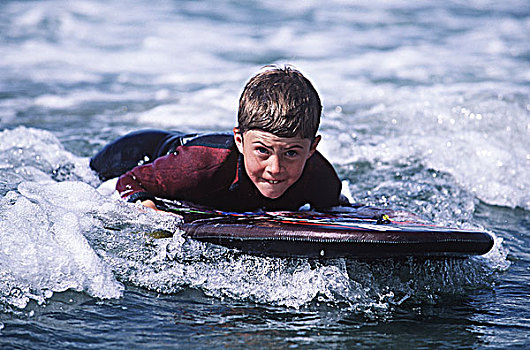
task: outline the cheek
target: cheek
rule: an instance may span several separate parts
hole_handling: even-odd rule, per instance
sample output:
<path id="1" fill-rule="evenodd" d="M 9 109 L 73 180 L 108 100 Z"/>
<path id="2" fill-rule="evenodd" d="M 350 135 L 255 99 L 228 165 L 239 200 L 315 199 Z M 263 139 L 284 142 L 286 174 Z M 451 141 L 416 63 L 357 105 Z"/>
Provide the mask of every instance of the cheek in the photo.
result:
<path id="1" fill-rule="evenodd" d="M 305 161 L 298 161 L 290 164 L 286 167 L 289 177 L 292 181 L 296 181 L 300 177 L 303 172 L 304 167 L 305 165 Z"/>
<path id="2" fill-rule="evenodd" d="M 249 155 L 245 157 L 245 168 L 247 173 L 250 177 L 254 177 L 259 175 L 263 172 L 263 168 L 260 163 L 258 158 L 257 160 L 255 156 Z"/>

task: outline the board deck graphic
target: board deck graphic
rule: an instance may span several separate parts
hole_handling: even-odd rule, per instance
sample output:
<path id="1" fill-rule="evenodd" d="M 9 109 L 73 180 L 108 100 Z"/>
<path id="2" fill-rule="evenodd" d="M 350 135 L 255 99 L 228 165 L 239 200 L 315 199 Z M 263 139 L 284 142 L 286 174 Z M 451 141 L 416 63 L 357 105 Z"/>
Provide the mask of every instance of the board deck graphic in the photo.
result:
<path id="1" fill-rule="evenodd" d="M 493 246 L 493 239 L 487 232 L 442 227 L 414 221 L 400 221 L 392 219 L 387 215 L 385 210 L 375 209 L 341 212 L 322 213 L 309 211 L 293 212 L 264 212 L 236 213 L 202 208 L 181 202 L 162 201 L 161 209 L 179 214 L 183 219 L 182 229 L 186 232 L 185 236 L 198 240 L 236 249 L 249 254 L 284 257 L 333 258 L 343 257 L 352 258 L 421 257 L 463 257 L 486 254 Z"/>

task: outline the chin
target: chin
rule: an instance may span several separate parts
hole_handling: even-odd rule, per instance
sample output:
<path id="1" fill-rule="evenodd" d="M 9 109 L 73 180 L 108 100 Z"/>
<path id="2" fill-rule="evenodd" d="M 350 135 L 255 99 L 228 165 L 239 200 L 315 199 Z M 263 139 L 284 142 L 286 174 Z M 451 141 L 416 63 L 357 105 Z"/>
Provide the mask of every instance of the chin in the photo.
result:
<path id="1" fill-rule="evenodd" d="M 275 190 L 263 189 L 259 189 L 260 193 L 265 197 L 271 199 L 276 199 L 280 197 L 284 194 L 286 190 Z"/>

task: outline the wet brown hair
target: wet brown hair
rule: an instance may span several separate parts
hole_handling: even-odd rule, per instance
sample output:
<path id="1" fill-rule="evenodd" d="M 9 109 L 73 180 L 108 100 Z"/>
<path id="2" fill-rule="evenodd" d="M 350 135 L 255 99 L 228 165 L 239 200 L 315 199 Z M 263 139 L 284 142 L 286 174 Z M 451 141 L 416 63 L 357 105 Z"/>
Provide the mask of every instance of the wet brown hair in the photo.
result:
<path id="1" fill-rule="evenodd" d="M 269 132 L 279 137 L 293 137 L 298 136 L 311 139 L 315 137 L 319 126 L 322 107 L 320 99 L 317 92 L 309 80 L 297 70 L 291 66 L 280 67 L 276 66 L 268 66 L 251 78 L 246 85 L 240 97 L 238 115 L 239 131 L 243 133 L 249 130 L 256 129 Z"/>

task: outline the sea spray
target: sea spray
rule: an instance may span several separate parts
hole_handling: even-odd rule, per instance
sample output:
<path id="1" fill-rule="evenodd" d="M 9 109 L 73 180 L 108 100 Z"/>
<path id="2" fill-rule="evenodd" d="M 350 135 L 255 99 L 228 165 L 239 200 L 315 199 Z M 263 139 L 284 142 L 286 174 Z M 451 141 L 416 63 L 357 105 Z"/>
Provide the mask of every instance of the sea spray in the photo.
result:
<path id="1" fill-rule="evenodd" d="M 78 157 L 64 149 L 63 145 L 53 133 L 43 130 L 21 126 L 11 130 L 0 131 L 0 195 L 5 195 L 8 191 L 17 189 L 18 184 L 27 181 L 80 181 L 94 185 L 99 182 L 94 172 L 88 168 L 88 158 Z"/>
<path id="2" fill-rule="evenodd" d="M 97 229 L 98 224 L 91 219 L 57 206 L 52 208 L 45 202 L 39 202 L 34 195 L 29 197 L 12 193 L 5 197 L 1 204 L 0 233 L 2 242 L 1 259 L 1 274 L 8 277 L 2 280 L 2 301 L 7 304 L 21 308 L 26 306 L 30 300 L 34 300 L 40 304 L 52 296 L 54 292 L 61 292 L 70 289 L 86 292 L 94 297 L 103 298 L 115 298 L 121 296 L 123 287 L 115 278 L 109 266 L 102 261 L 90 246 L 83 234 L 88 230 Z M 30 187 L 42 186 L 44 188 L 51 183 L 21 183 L 22 192 L 28 192 Z M 80 183 L 83 190 L 90 186 Z M 4 199 L 9 196 L 9 202 Z"/>

